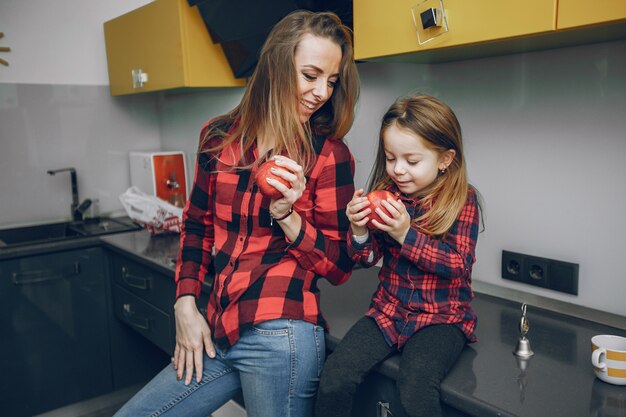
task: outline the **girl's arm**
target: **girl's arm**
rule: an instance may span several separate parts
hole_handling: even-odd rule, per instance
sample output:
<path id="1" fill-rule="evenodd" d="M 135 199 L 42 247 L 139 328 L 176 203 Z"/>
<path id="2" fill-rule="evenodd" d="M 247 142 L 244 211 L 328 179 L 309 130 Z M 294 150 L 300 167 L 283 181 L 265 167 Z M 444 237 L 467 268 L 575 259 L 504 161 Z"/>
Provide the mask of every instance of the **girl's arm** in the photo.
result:
<path id="1" fill-rule="evenodd" d="M 435 274 L 444 279 L 448 279 L 465 276 L 469 276 L 473 264 L 475 260 L 475 250 L 479 228 L 479 220 L 480 216 L 475 194 L 471 192 L 460 216 L 443 239 L 438 239 L 420 232 L 415 226 L 411 226 L 401 246 L 400 256 L 404 257 L 414 264 L 420 269 L 426 272 Z"/>

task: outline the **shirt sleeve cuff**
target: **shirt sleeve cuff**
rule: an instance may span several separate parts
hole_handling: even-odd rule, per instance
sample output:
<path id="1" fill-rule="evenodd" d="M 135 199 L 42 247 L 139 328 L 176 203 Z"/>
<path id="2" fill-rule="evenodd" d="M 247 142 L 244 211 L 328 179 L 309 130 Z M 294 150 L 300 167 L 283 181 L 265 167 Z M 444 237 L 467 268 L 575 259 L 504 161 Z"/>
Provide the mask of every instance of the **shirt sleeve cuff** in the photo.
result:
<path id="1" fill-rule="evenodd" d="M 176 295 L 176 299 L 181 298 L 179 297 L 190 295 L 198 298 L 200 293 L 201 285 L 200 281 L 194 278 L 188 277 L 181 277 L 177 284 Z"/>
<path id="2" fill-rule="evenodd" d="M 317 234 L 315 229 L 302 217 L 301 227 L 297 237 L 294 241 L 290 243 L 289 248 L 292 249 L 296 249 L 300 251 L 306 251 L 311 252 L 314 248 Z"/>
<path id="3" fill-rule="evenodd" d="M 352 235 L 352 239 L 353 243 L 360 245 L 363 245 L 368 241 L 369 237 L 369 232 L 366 232 L 366 234 L 358 236 L 356 235 Z"/>

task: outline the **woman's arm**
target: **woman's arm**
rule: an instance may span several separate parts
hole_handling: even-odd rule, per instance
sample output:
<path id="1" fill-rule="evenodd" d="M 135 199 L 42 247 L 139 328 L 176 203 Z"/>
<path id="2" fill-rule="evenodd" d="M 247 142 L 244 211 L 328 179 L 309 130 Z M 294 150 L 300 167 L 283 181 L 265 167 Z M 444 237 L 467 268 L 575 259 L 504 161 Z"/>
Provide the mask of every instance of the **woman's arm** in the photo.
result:
<path id="1" fill-rule="evenodd" d="M 200 153 L 197 160 L 192 191 L 183 213 L 183 225 L 181 229 L 179 254 L 175 273 L 176 291 L 175 315 L 176 329 L 176 342 L 173 361 L 179 381 L 184 373 L 186 386 L 190 383 L 195 370 L 196 381 L 200 383 L 203 367 L 203 351 L 213 358 L 215 353 L 210 330 L 205 319 L 198 310 L 196 303 L 202 283 L 209 272 L 212 264 L 212 251 L 214 240 L 212 205 L 210 196 L 214 196 L 215 180 L 211 172 L 211 161 L 206 153 Z"/>

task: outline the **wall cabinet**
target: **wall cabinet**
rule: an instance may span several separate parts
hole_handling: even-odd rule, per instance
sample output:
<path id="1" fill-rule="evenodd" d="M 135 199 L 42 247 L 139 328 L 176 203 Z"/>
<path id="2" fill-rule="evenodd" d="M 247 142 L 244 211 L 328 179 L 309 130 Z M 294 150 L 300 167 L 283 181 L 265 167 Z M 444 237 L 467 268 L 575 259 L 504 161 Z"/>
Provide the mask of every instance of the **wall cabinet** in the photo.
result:
<path id="1" fill-rule="evenodd" d="M 235 79 L 220 45 L 213 43 L 197 9 L 188 5 L 187 0 L 155 0 L 147 5 L 104 23 L 104 29 L 111 94 L 115 96 L 137 93 L 183 88 L 245 86 L 245 79 Z"/>
<path id="2" fill-rule="evenodd" d="M 3 333 L 3 340 L 0 344 L 0 365 L 3 375 L 0 381 L 0 414 L 15 417 L 30 416 L 112 391 L 112 374 L 111 370 L 106 299 L 106 279 L 102 251 L 99 247 L 88 248 L 16 258 L 0 262 L 0 327 Z"/>
<path id="3" fill-rule="evenodd" d="M 557 29 L 566 29 L 617 21 L 626 19 L 626 1 L 622 0 L 596 0 L 592 2 L 581 0 L 559 0 Z"/>
<path id="4" fill-rule="evenodd" d="M 399 0 L 391 2 L 383 2 L 376 0 L 354 0 L 354 27 L 355 59 L 360 60 L 424 63 L 450 61 L 568 46 L 626 38 L 626 2 L 622 0 L 601 0 L 591 3 L 580 0 L 530 0 L 523 2 L 507 2 L 488 0 L 478 3 L 461 0 Z M 441 25 L 423 29 L 422 16 L 427 25 L 435 21 Z M 440 10 L 442 4 L 444 13 L 439 12 L 434 16 L 427 11 Z"/>
<path id="5" fill-rule="evenodd" d="M 399 0 L 391 2 L 382 2 L 378 0 L 354 0 L 355 59 L 365 59 L 472 44 L 540 33 L 555 30 L 556 1 L 532 0 L 521 2 L 484 1 L 479 4 L 462 0 L 443 0 L 444 7 L 449 31 L 422 45 L 419 44 L 413 17 L 412 8 L 421 2 L 413 0 Z M 438 0 L 425 3 L 418 11 L 432 6 L 436 7 L 441 4 Z"/>

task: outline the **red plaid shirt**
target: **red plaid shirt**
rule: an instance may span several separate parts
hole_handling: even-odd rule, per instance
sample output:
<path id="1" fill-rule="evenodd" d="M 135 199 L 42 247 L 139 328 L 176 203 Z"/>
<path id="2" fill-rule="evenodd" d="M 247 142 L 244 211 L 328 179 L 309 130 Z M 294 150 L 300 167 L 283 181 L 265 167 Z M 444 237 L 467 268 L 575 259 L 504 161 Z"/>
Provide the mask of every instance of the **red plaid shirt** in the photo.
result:
<path id="1" fill-rule="evenodd" d="M 198 157 L 193 188 L 184 212 L 179 259 L 176 268 L 177 298 L 186 295 L 199 296 L 201 282 L 214 275 L 214 282 L 207 309 L 207 318 L 216 345 L 227 348 L 233 345 L 245 329 L 256 323 L 279 318 L 297 319 L 325 326 L 326 322 L 319 308 L 319 291 L 316 283 L 320 275 L 336 285 L 347 280 L 354 264 L 347 254 L 345 237 L 349 226 L 344 209 L 354 193 L 354 160 L 346 145 L 341 140 L 314 135 L 313 140 L 316 157 L 314 165 L 307 176 L 306 190 L 293 208 L 302 218 L 302 227 L 295 242 L 288 241 L 279 225 L 271 220 L 268 207 L 271 200 L 260 193 L 254 179 L 256 170 L 232 169 L 233 165 L 239 160 L 240 150 L 237 143 L 217 155 L 201 153 Z M 250 153 L 247 160 L 259 158 L 255 147 Z M 210 123 L 220 123 L 219 119 L 205 124 L 201 134 L 203 138 Z M 208 145 L 215 146 L 217 138 L 213 138 Z"/>
<path id="2" fill-rule="evenodd" d="M 442 240 L 420 233 L 417 228 L 411 227 L 402 246 L 385 233 L 375 232 L 362 245 L 349 238 L 348 250 L 353 260 L 366 267 L 374 266 L 383 256 L 382 268 L 379 273 L 380 284 L 374 294 L 366 316 L 374 318 L 389 345 L 401 348 L 413 334 L 422 328 L 435 324 L 454 324 L 464 333 L 470 342 L 476 342 L 474 331 L 477 319 L 469 304 L 473 297 L 471 286 L 471 273 L 475 258 L 475 250 L 479 227 L 479 211 L 474 190 L 470 187 L 467 200 L 459 217 Z M 402 199 L 410 215 L 414 218 L 421 214 L 417 201 Z"/>

